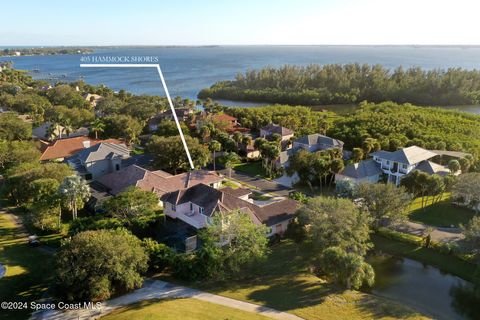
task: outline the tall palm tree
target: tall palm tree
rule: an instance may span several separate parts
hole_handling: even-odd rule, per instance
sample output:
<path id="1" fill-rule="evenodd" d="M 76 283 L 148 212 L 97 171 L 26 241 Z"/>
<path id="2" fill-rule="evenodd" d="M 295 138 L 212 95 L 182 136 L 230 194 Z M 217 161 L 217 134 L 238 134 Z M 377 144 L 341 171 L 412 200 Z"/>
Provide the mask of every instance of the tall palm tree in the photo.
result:
<path id="1" fill-rule="evenodd" d="M 74 175 L 66 177 L 59 187 L 59 192 L 68 208 L 71 210 L 73 219 L 77 218 L 78 209 L 83 207 L 84 203 L 90 196 L 90 191 L 89 187 L 84 179 L 78 176 Z"/>
<path id="2" fill-rule="evenodd" d="M 105 128 L 105 124 L 103 123 L 101 119 L 97 118 L 89 124 L 91 129 L 95 134 L 95 139 L 99 140 L 98 139 L 98 133 L 101 132 L 101 133 L 104 132 Z"/>
<path id="3" fill-rule="evenodd" d="M 216 140 L 212 140 L 211 142 L 210 140 L 209 146 L 208 146 L 211 152 L 213 152 L 213 166 L 215 172 L 216 170 L 216 152 L 221 150 L 222 145 L 217 141 Z"/>

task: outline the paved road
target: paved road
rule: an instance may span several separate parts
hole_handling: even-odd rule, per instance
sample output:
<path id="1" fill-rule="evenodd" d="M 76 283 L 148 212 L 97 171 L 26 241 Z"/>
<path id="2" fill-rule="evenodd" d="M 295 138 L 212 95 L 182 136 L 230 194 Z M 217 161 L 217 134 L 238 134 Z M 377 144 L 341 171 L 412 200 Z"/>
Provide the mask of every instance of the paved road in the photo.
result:
<path id="1" fill-rule="evenodd" d="M 464 236 L 460 228 L 448 228 L 432 227 L 435 229 L 431 233 L 431 240 L 438 242 L 445 242 L 458 241 L 464 239 Z M 419 236 L 421 237 L 425 235 L 425 231 L 429 226 L 423 224 L 412 222 L 407 222 L 406 224 L 401 226 L 397 227 L 397 230 L 403 232 Z"/>
<path id="2" fill-rule="evenodd" d="M 208 293 L 186 287 L 175 285 L 167 282 L 150 280 L 145 282 L 144 287 L 126 295 L 104 302 L 100 308 L 94 309 L 71 310 L 66 312 L 52 311 L 37 312 L 32 315 L 31 320 L 67 320 L 96 319 L 111 312 L 117 308 L 141 301 L 154 299 L 175 298 L 192 298 L 246 311 L 263 315 L 274 319 L 287 320 L 300 320 L 303 319 L 294 315 L 266 307 L 250 303 L 232 299 Z"/>
<path id="3" fill-rule="evenodd" d="M 231 178 L 250 185 L 253 186 L 259 190 L 268 193 L 272 193 L 276 194 L 280 196 L 288 196 L 293 189 L 288 188 L 273 181 L 251 176 L 240 171 L 232 170 L 231 174 Z M 226 169 L 222 170 L 217 171 L 225 176 L 229 178 L 229 171 Z"/>

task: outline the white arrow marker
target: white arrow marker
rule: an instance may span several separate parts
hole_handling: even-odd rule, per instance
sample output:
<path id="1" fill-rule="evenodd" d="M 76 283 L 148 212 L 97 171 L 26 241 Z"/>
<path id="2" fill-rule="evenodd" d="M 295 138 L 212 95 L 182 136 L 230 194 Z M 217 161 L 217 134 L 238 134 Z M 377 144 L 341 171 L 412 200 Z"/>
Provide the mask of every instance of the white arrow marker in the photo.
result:
<path id="1" fill-rule="evenodd" d="M 80 67 L 111 68 L 115 67 L 130 68 L 156 68 L 157 70 L 165 92 L 176 124 L 187 156 L 191 168 L 193 171 L 194 167 L 193 162 L 183 133 L 172 102 L 165 80 L 159 64 L 80 64 Z"/>

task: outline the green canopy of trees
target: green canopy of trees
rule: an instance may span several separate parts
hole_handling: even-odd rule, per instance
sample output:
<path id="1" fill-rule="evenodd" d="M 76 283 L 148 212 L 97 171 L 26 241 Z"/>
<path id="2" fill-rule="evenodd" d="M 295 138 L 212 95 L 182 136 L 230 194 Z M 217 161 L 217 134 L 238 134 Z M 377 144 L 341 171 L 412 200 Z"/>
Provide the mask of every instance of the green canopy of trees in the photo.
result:
<path id="1" fill-rule="evenodd" d="M 188 160 L 183 144 L 179 136 L 165 137 L 153 136 L 147 145 L 147 151 L 154 156 L 154 165 L 160 169 L 175 173 L 180 170 L 186 171 L 191 169 Z M 211 159 L 210 151 L 207 146 L 202 144 L 195 138 L 188 136 L 184 136 L 195 167 L 198 168 L 204 167 Z"/>
<path id="2" fill-rule="evenodd" d="M 456 111 L 437 108 L 417 107 L 408 104 L 400 105 L 390 102 L 384 102 L 379 104 L 364 103 L 353 113 L 344 117 L 339 117 L 328 131 L 328 135 L 344 141 L 346 150 L 361 146 L 367 138 L 374 138 L 379 142 L 383 150 L 397 151 L 397 148 L 415 144 L 430 149 L 445 149 L 455 151 L 466 151 L 477 155 L 480 154 L 480 116 Z"/>
<path id="3" fill-rule="evenodd" d="M 60 297 L 68 301 L 97 301 L 107 299 L 116 293 L 120 293 L 140 287 L 143 282 L 142 274 L 147 268 L 148 257 L 143 248 L 139 239 L 124 230 L 102 230 L 81 232 L 70 239 L 60 248 L 56 256 L 55 274 L 57 291 Z"/>
<path id="4" fill-rule="evenodd" d="M 324 197 L 316 197 L 308 201 L 299 211 L 299 218 L 302 224 L 308 226 L 308 234 L 311 238 L 314 244 L 322 251 L 329 247 L 336 246 L 348 252 L 353 252 L 363 256 L 372 245 L 369 240 L 371 218 L 367 212 L 360 210 L 351 200 L 347 199 Z"/>
<path id="5" fill-rule="evenodd" d="M 405 70 L 401 67 L 391 70 L 380 65 L 340 64 L 296 66 L 288 65 L 279 68 L 267 67 L 260 70 L 250 70 L 243 74 L 238 74 L 234 81 L 220 81 L 199 93 L 199 99 L 209 98 L 226 99 L 240 101 L 252 101 L 289 104 L 294 105 L 351 104 L 366 100 L 374 102 L 391 101 L 402 103 L 408 102 L 420 105 L 471 105 L 480 103 L 480 70 L 465 70 L 458 68 L 426 70 L 417 67 L 413 67 Z"/>

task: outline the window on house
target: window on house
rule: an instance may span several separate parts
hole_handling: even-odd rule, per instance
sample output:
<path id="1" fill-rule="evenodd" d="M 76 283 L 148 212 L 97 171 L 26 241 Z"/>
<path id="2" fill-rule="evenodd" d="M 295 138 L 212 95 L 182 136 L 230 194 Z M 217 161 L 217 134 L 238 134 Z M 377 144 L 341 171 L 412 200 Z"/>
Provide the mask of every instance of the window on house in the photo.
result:
<path id="1" fill-rule="evenodd" d="M 173 204 L 171 205 L 172 211 L 176 212 L 176 206 L 177 205 Z"/>
<path id="2" fill-rule="evenodd" d="M 190 211 L 193 211 L 193 203 L 190 202 Z"/>
<path id="3" fill-rule="evenodd" d="M 202 207 L 200 207 L 199 210 L 201 214 L 204 214 L 204 208 Z"/>
<path id="4" fill-rule="evenodd" d="M 386 163 L 388 165 L 390 165 L 390 161 L 387 160 Z"/>
<path id="5" fill-rule="evenodd" d="M 94 177 L 91 176 L 93 175 L 89 173 L 85 175 L 85 180 L 90 180 Z"/>
<path id="6" fill-rule="evenodd" d="M 408 166 L 407 164 L 402 164 L 402 168 L 406 170 Z"/>
<path id="7" fill-rule="evenodd" d="M 119 171 L 120 169 L 120 165 L 118 164 L 115 165 L 116 171 Z"/>

